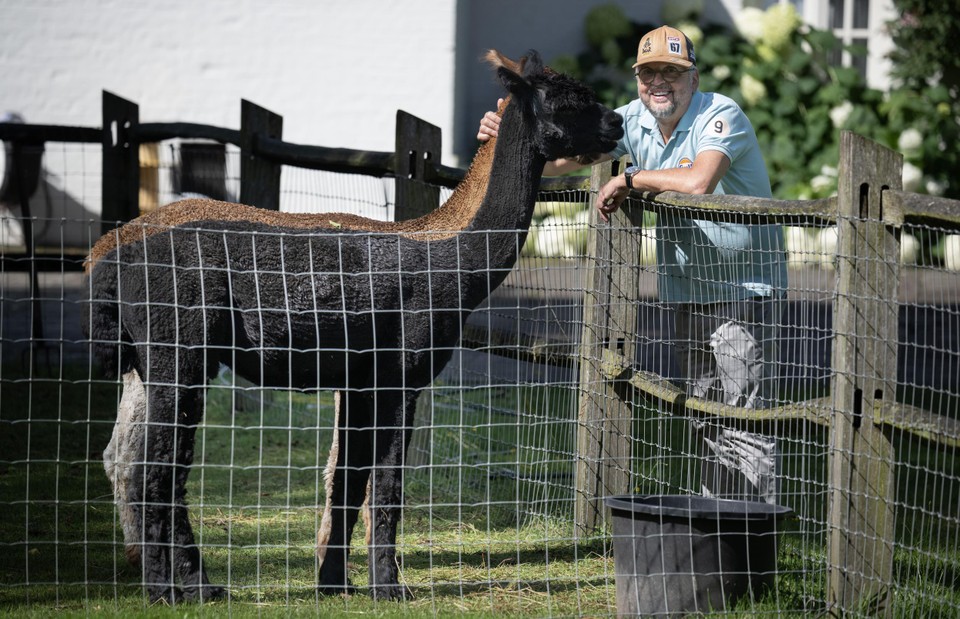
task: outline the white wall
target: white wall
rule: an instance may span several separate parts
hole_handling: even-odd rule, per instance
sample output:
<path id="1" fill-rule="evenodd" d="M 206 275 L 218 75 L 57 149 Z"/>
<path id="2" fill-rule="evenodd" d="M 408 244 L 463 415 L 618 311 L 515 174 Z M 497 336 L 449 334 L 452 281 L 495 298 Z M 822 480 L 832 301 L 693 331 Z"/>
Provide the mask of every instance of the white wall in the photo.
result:
<path id="1" fill-rule="evenodd" d="M 0 111 L 19 111 L 29 123 L 100 126 L 102 88 L 139 103 L 142 122 L 185 121 L 239 128 L 240 98 L 245 98 L 284 116 L 284 136 L 288 141 L 375 150 L 393 150 L 395 111 L 400 108 L 450 130 L 452 119 L 450 90 L 453 82 L 455 2 L 448 0 L 318 0 L 313 2 L 290 0 L 166 0 L 158 3 L 139 0 L 0 0 Z"/>

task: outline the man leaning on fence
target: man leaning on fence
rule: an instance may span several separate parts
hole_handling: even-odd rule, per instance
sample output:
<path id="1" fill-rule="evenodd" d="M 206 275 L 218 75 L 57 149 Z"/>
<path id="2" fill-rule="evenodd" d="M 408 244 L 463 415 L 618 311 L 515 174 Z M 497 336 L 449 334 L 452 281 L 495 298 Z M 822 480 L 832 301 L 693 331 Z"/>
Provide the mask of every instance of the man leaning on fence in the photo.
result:
<path id="1" fill-rule="evenodd" d="M 770 406 L 776 399 L 777 328 L 787 278 L 782 226 L 738 224 L 691 219 L 678 209 L 657 216 L 658 287 L 661 300 L 675 310 L 674 350 L 687 394 L 741 407 L 758 408 Z M 691 194 L 721 193 L 770 198 L 771 188 L 765 165 L 752 125 L 736 103 L 723 95 L 699 91 L 699 75 L 692 41 L 680 31 L 666 26 L 653 30 L 641 38 L 634 67 L 639 98 L 616 110 L 624 117 L 625 135 L 603 161 L 628 155 L 634 164 L 600 188 L 595 205 L 603 221 L 618 209 L 631 190 L 656 192 L 673 191 Z M 694 423 L 702 458 L 702 490 L 705 495 L 776 502 L 776 439 L 708 421 Z M 482 142 L 496 136 L 500 118 L 490 111 L 482 118 L 478 137 Z M 554 176 L 583 167 L 570 159 L 548 162 L 543 173 Z"/>

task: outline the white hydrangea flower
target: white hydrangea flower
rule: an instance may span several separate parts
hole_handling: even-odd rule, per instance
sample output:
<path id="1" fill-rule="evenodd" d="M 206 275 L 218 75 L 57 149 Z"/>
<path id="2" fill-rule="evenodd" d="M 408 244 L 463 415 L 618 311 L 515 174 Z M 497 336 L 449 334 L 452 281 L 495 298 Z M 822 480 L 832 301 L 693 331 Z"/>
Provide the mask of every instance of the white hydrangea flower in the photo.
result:
<path id="1" fill-rule="evenodd" d="M 912 155 L 918 153 L 923 143 L 923 137 L 919 130 L 912 128 L 908 128 L 901 133 L 898 139 L 898 148 L 904 155 Z"/>
<path id="2" fill-rule="evenodd" d="M 817 239 L 819 255 L 822 265 L 829 268 L 832 268 L 836 259 L 838 240 L 838 230 L 836 226 L 823 228 L 819 233 Z"/>
<path id="3" fill-rule="evenodd" d="M 821 168 L 820 174 L 833 177 L 837 177 L 838 173 L 838 169 L 836 167 L 828 165 L 823 165 Z"/>
<path id="4" fill-rule="evenodd" d="M 746 73 L 741 76 L 740 87 L 745 101 L 748 105 L 752 106 L 763 100 L 767 95 L 767 91 L 765 85 L 760 81 Z"/>
<path id="5" fill-rule="evenodd" d="M 831 109 L 829 115 L 834 127 L 840 129 L 844 126 L 853 109 L 853 104 L 846 100 L 845 102 Z"/>
<path id="6" fill-rule="evenodd" d="M 946 189 L 945 183 L 931 179 L 926 182 L 926 192 L 931 195 L 936 196 L 942 196 Z"/>
<path id="7" fill-rule="evenodd" d="M 902 174 L 903 190 L 909 192 L 919 192 L 923 182 L 923 173 L 918 167 L 906 161 L 903 166 Z"/>
<path id="8" fill-rule="evenodd" d="M 830 226 L 826 228 L 823 228 L 817 236 L 817 242 L 820 247 L 820 264 L 826 267 L 832 267 L 837 258 L 837 226 Z"/>
<path id="9" fill-rule="evenodd" d="M 960 271 L 960 235 L 947 235 L 944 240 L 944 265 L 947 270 L 954 271 Z"/>
<path id="10" fill-rule="evenodd" d="M 689 21 L 685 21 L 677 24 L 676 28 L 685 34 L 693 44 L 695 49 L 699 47 L 703 41 L 704 36 L 701 28 L 696 23 Z"/>
<path id="11" fill-rule="evenodd" d="M 662 4 L 661 11 L 661 18 L 663 23 L 668 24 L 676 24 L 684 20 L 691 18 L 695 18 L 701 14 L 703 10 L 703 0 L 671 0 Z M 688 32 L 679 27 L 686 35 L 691 36 Z"/>
<path id="12" fill-rule="evenodd" d="M 820 193 L 827 189 L 833 188 L 835 185 L 835 177 L 822 174 L 816 176 L 811 179 L 810 184 L 812 189 L 817 192 Z"/>
<path id="13" fill-rule="evenodd" d="M 732 72 L 729 66 L 725 65 L 716 65 L 711 71 L 712 76 L 719 81 L 729 78 Z"/>
<path id="14" fill-rule="evenodd" d="M 807 228 L 795 226 L 786 226 L 784 229 L 785 248 L 787 252 L 788 267 L 798 267 L 810 263 L 820 262 L 819 247 L 816 239 L 809 233 Z"/>
<path id="15" fill-rule="evenodd" d="M 902 233 L 900 241 L 901 245 L 900 250 L 900 262 L 903 264 L 915 264 L 919 254 L 920 244 L 916 237 L 908 233 Z"/>
<path id="16" fill-rule="evenodd" d="M 764 13 L 761 9 L 754 7 L 747 7 L 742 9 L 734 18 L 734 24 L 737 31 L 744 39 L 751 43 L 755 43 L 763 37 L 763 27 Z"/>
<path id="17" fill-rule="evenodd" d="M 756 50 L 759 57 L 765 62 L 771 62 L 779 56 L 779 51 L 763 42 L 761 42 L 756 45 Z"/>
<path id="18" fill-rule="evenodd" d="M 802 22 L 793 5 L 794 4 L 775 4 L 762 14 L 762 42 L 774 50 L 779 51 L 784 49 L 789 45 L 792 35 Z"/>
<path id="19" fill-rule="evenodd" d="M 559 257 L 570 258 L 584 255 L 587 241 L 587 224 L 589 217 L 589 211 L 584 210 L 570 216 L 560 215 L 552 215 L 545 218 L 536 228 L 536 234 L 533 241 L 533 255 L 541 257 Z"/>
<path id="20" fill-rule="evenodd" d="M 565 241 L 564 218 L 561 216 L 554 215 L 546 217 L 537 227 L 536 235 L 534 239 L 534 255 L 540 257 L 550 257 L 561 256 L 565 250 Z"/>

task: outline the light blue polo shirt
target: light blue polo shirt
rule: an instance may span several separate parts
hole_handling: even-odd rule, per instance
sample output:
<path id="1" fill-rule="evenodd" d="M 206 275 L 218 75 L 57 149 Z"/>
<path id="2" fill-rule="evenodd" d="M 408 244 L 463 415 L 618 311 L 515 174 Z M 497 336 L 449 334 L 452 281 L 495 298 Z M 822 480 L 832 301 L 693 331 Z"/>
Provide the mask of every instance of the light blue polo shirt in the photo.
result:
<path id="1" fill-rule="evenodd" d="M 782 225 L 752 225 L 691 219 L 681 216 L 682 209 L 671 209 L 657 217 L 657 253 L 660 267 L 658 281 L 660 300 L 673 303 L 708 303 L 732 301 L 754 297 L 782 296 L 786 288 L 787 275 Z M 664 145 L 656 120 L 638 98 L 617 110 L 624 118 L 625 134 L 611 154 L 615 159 L 627 154 L 638 167 L 649 170 L 690 167 L 698 153 L 710 150 L 722 152 L 731 160 L 730 166 L 714 193 L 763 197 L 772 197 L 768 174 L 753 128 L 745 114 L 733 100 L 720 94 L 697 91 L 669 141 Z"/>

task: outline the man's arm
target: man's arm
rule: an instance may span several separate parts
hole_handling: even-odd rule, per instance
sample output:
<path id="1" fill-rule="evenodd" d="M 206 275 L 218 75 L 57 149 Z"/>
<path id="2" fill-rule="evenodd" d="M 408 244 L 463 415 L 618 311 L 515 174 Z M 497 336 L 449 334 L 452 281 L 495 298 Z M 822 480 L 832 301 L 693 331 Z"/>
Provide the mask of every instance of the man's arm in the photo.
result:
<path id="1" fill-rule="evenodd" d="M 574 159 L 567 159 L 561 158 L 547 163 L 544 168 L 543 174 L 546 176 L 556 176 L 576 171 L 589 165 L 593 165 L 611 160 L 613 158 L 608 154 L 602 154 L 590 163 L 586 164 Z"/>
<path id="2" fill-rule="evenodd" d="M 477 139 L 482 142 L 486 142 L 493 138 L 497 138 L 501 118 L 495 111 L 489 111 L 482 117 L 478 131 Z M 555 176 L 560 175 L 578 170 L 588 165 L 580 162 L 574 159 L 565 159 L 561 158 L 554 161 L 547 162 L 544 168 L 543 174 L 547 176 Z M 604 154 L 589 165 L 611 160 L 610 155 Z M 502 105 L 503 99 L 498 99 L 498 109 Z"/>
<path id="3" fill-rule="evenodd" d="M 698 154 L 690 168 L 675 168 L 659 170 L 642 170 L 633 176 L 632 189 L 639 191 L 659 192 L 672 191 L 690 194 L 708 194 L 713 192 L 730 166 L 730 160 L 726 155 L 718 151 L 707 150 Z M 598 193 L 596 205 L 602 219 L 607 222 L 609 214 L 617 210 L 629 193 L 623 173 L 607 182 Z"/>

